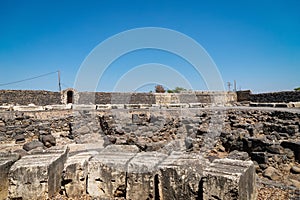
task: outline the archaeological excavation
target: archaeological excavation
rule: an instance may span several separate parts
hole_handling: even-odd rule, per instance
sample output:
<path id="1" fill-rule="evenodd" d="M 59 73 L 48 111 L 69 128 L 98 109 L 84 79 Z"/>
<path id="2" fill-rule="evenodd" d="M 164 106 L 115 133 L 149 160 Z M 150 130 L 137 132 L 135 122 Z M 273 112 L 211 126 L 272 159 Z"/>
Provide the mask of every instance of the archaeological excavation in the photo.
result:
<path id="1" fill-rule="evenodd" d="M 143 93 L 128 93 L 78 92 L 72 88 L 61 92 L 0 90 L 0 199 L 40 199 L 100 199 L 165 200 L 180 199 L 231 200 L 277 199 L 300 199 L 300 91 L 258 94 L 253 94 L 249 91 L 229 92 L 188 92 L 175 94 Z"/>

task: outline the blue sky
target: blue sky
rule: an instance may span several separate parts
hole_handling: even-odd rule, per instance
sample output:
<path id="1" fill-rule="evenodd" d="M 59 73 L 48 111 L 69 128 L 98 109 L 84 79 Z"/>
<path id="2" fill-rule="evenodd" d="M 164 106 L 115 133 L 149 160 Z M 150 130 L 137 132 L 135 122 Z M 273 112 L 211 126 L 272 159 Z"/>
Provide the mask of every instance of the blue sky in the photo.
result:
<path id="1" fill-rule="evenodd" d="M 148 27 L 161 27 L 171 29 L 183 33 L 197 41 L 208 53 L 217 65 L 225 85 L 229 81 L 236 80 L 238 89 L 250 89 L 254 92 L 260 92 L 290 90 L 300 85 L 300 1 L 287 0 L 217 1 L 155 1 L 104 0 L 92 1 L 71 1 L 41 0 L 34 1 L 0 0 L 0 89 L 31 89 L 58 90 L 57 81 L 57 73 L 40 78 L 16 84 L 7 85 L 3 84 L 36 76 L 60 69 L 63 88 L 72 87 L 78 71 L 83 61 L 96 46 L 107 38 L 124 31 L 135 28 Z M 159 63 L 171 67 L 195 85 L 194 90 L 203 90 L 207 89 L 203 80 L 186 61 L 173 54 L 153 49 L 147 49 L 129 53 L 121 57 L 110 65 L 97 89 L 98 91 L 112 91 L 117 81 L 127 72 L 137 66 L 149 63 Z M 152 89 L 153 85 L 144 86 L 138 85 L 139 91 L 147 91 Z M 182 85 L 171 85 L 170 88 Z M 152 77 L 158 72 L 153 72 Z"/>

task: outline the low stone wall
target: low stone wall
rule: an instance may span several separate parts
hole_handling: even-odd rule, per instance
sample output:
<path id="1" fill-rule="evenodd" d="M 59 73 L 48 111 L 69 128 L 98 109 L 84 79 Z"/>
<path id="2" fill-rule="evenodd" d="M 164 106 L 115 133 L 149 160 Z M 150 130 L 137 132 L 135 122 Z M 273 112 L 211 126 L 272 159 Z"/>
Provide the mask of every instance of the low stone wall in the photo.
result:
<path id="1" fill-rule="evenodd" d="M 79 98 L 78 103 L 81 104 L 151 104 L 156 104 L 160 105 L 161 104 L 194 103 L 223 103 L 236 102 L 237 100 L 236 93 L 232 92 L 200 92 L 178 93 L 120 93 L 114 92 L 110 93 L 98 92 L 95 93 L 91 92 L 83 92 L 79 94 Z"/>
<path id="2" fill-rule="evenodd" d="M 285 91 L 283 92 L 263 93 L 259 94 L 251 94 L 250 97 L 250 101 L 255 102 L 284 102 L 286 103 L 291 102 L 295 102 L 300 101 L 300 91 Z"/>
<path id="3" fill-rule="evenodd" d="M 235 102 L 237 101 L 237 97 L 235 92 L 211 92 L 207 91 L 203 92 L 197 91 L 196 92 L 176 93 L 154 93 L 155 99 L 155 104 L 168 104 L 189 103 L 205 103 L 209 104 L 212 103 L 221 104 L 225 104 Z"/>
<path id="4" fill-rule="evenodd" d="M 0 90 L 0 105 L 23 105 L 34 104 L 38 106 L 61 104 L 66 104 L 72 102 L 76 104 L 150 104 L 148 105 L 157 104 L 186 103 L 219 103 L 223 104 L 237 101 L 236 92 L 210 92 L 206 91 L 200 92 L 201 91 L 182 93 L 137 93 L 103 92 L 77 92 L 73 89 L 70 88 L 61 92 L 42 91 L 34 90 Z M 69 98 L 68 96 L 68 91 L 72 94 Z"/>
<path id="5" fill-rule="evenodd" d="M 208 103 L 225 104 L 244 101 L 272 103 L 285 102 L 285 103 L 294 102 L 300 102 L 300 91 L 289 91 L 269 93 L 251 94 L 251 90 L 234 92 L 222 92 L 200 91 L 181 93 L 129 93 L 107 92 L 79 92 L 79 93 L 72 89 L 70 89 L 60 92 L 32 90 L 0 90 L 0 105 L 23 105 L 34 104 L 38 106 L 61 104 L 67 104 L 67 92 L 72 90 L 73 96 L 73 103 L 80 104 L 148 104 L 150 105 L 155 104 L 160 105 L 184 103 Z"/>
<path id="6" fill-rule="evenodd" d="M 265 103 L 277 103 L 282 102 L 286 103 L 293 102 L 299 102 L 300 100 L 300 91 L 290 91 L 276 92 L 268 93 L 252 94 L 250 90 L 246 90 L 248 91 L 238 91 L 237 94 L 237 101 L 247 101 Z"/>
<path id="7" fill-rule="evenodd" d="M 154 104 L 156 103 L 155 99 L 155 95 L 152 93 L 118 93 L 114 92 L 110 93 L 100 92 L 80 92 L 79 95 L 78 104 Z"/>
<path id="8" fill-rule="evenodd" d="M 23 105 L 33 104 L 38 105 L 44 105 L 61 104 L 61 93 L 59 92 L 46 91 L 38 90 L 0 90 L 0 105 L 7 104 L 9 104 L 18 105 L 16 104 Z"/>
<path id="9" fill-rule="evenodd" d="M 245 101 L 249 101 L 250 99 L 251 91 L 249 90 L 245 90 L 243 91 L 238 91 L 236 92 L 237 96 L 237 101 L 240 102 Z"/>
<path id="10" fill-rule="evenodd" d="M 46 135 L 57 132 L 66 132 L 70 131 L 70 124 L 72 121 L 73 117 L 70 116 L 71 112 L 66 111 L 38 112 L 19 112 L 17 111 L 12 113 L 8 112 L 1 113 L 0 118 L 0 142 L 15 140 L 17 144 L 18 143 L 26 142 L 24 140 L 30 140 L 30 138 L 37 138 L 41 135 Z"/>

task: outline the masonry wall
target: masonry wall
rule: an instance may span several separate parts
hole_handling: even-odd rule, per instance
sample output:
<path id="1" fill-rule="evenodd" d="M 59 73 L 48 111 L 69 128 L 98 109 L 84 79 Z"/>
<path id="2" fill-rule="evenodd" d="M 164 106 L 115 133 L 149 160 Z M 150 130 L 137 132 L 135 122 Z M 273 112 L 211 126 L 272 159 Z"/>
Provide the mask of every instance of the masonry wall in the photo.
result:
<path id="1" fill-rule="evenodd" d="M 155 95 L 152 93 L 121 93 L 113 92 L 115 93 L 95 92 L 83 92 L 79 93 L 79 98 L 78 103 L 81 104 L 155 104 Z"/>
<path id="2" fill-rule="evenodd" d="M 110 93 L 100 92 L 82 92 L 78 93 L 79 98 L 77 103 L 80 104 L 160 104 L 183 103 L 203 103 L 222 102 L 226 103 L 231 102 L 236 102 L 237 100 L 236 93 L 232 92 L 209 92 L 200 92 L 178 93 L 122 93 L 114 92 Z"/>
<path id="3" fill-rule="evenodd" d="M 286 103 L 291 102 L 295 102 L 300 101 L 300 91 L 285 91 L 283 92 L 263 93 L 259 94 L 251 94 L 250 97 L 250 101 L 255 102 L 284 102 Z"/>
<path id="4" fill-rule="evenodd" d="M 46 105 L 61 104 L 61 94 L 60 92 L 56 92 L 39 90 L 0 90 L 0 105 L 6 104 L 23 105 L 33 104 L 38 105 Z"/>
<path id="5" fill-rule="evenodd" d="M 73 102 L 77 104 L 160 104 L 183 103 L 211 103 L 216 102 L 221 103 L 236 102 L 237 100 L 236 93 L 232 92 L 213 92 L 205 91 L 201 92 L 175 93 L 137 93 L 101 92 L 77 92 L 72 89 L 73 95 Z M 62 93 L 58 92 L 45 91 L 33 90 L 0 90 L 0 105 L 10 104 L 17 105 L 24 105 L 33 104 L 42 106 L 47 105 L 62 104 L 67 102 L 67 92 L 71 89 L 62 91 Z"/>
<path id="6" fill-rule="evenodd" d="M 249 90 L 245 90 L 243 91 L 239 91 L 235 92 L 237 93 L 237 101 L 241 102 L 242 101 L 249 101 L 250 99 L 251 91 Z"/>
<path id="7" fill-rule="evenodd" d="M 160 104 L 181 103 L 223 103 L 236 102 L 237 100 L 236 93 L 234 92 L 213 92 L 205 91 L 201 92 L 199 91 L 195 91 L 197 92 L 179 93 L 154 93 L 156 100 L 156 104 Z"/>
<path id="8" fill-rule="evenodd" d="M 267 103 L 276 102 L 283 102 L 287 103 L 292 102 L 296 102 L 300 101 L 300 91 L 290 91 L 276 92 L 268 93 L 252 94 L 250 90 L 246 90 L 248 91 L 238 91 L 237 94 L 237 100 L 240 101 L 244 101 L 259 102 L 263 103 L 263 102 Z"/>

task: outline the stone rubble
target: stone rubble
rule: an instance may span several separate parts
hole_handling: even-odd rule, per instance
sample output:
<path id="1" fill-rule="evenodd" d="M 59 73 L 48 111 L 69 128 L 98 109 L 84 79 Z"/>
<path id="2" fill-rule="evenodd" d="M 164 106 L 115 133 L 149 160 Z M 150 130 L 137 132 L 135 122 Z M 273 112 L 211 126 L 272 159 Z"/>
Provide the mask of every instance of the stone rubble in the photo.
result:
<path id="1" fill-rule="evenodd" d="M 231 195 L 229 199 L 240 198 L 246 194 L 247 199 L 254 199 L 255 189 L 251 191 L 244 191 L 246 183 L 248 189 L 256 187 L 245 182 L 244 175 L 251 179 L 250 174 L 255 171 L 260 179 L 299 188 L 300 176 L 300 112 L 296 110 L 279 109 L 235 108 L 217 108 L 213 109 L 201 108 L 193 109 L 189 108 L 143 109 L 139 108 L 102 110 L 91 110 L 78 107 L 78 110 L 37 111 L 0 113 L 0 142 L 5 146 L 7 142 L 15 143 L 10 150 L 20 154 L 22 158 L 13 164 L 9 173 L 8 195 L 12 198 L 17 198 L 24 195 L 23 199 L 35 198 L 31 192 L 24 193 L 20 191 L 31 190 L 33 184 L 38 189 L 40 198 L 49 198 L 59 192 L 63 195 L 70 198 L 77 198 L 81 195 L 88 195 L 94 198 L 128 198 L 135 199 L 141 192 L 149 198 L 170 199 L 178 199 L 215 198 L 208 192 L 218 188 L 220 180 L 229 183 L 224 185 L 223 192 L 215 193 L 219 198 L 224 199 Z M 51 153 L 51 149 L 59 148 L 66 145 L 70 147 L 70 153 Z M 45 173 L 41 173 L 34 182 L 30 177 L 44 169 Z M 49 178 L 50 171 L 58 177 L 59 183 Z M 25 172 L 27 168 L 32 168 L 32 172 L 25 176 L 18 175 Z M 218 124 L 222 124 L 219 132 L 214 131 Z M 56 169 L 56 173 L 52 172 L 49 168 Z M 254 164 L 248 166 L 251 159 Z M 232 172 L 233 167 L 238 171 Z"/>

